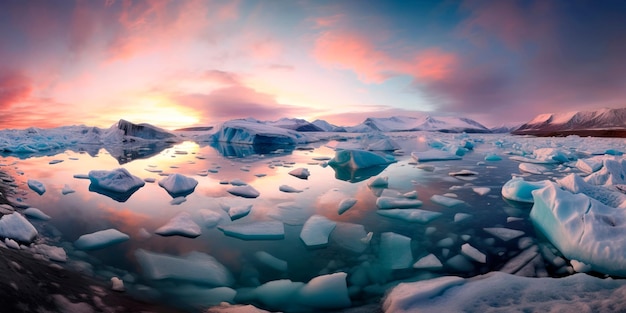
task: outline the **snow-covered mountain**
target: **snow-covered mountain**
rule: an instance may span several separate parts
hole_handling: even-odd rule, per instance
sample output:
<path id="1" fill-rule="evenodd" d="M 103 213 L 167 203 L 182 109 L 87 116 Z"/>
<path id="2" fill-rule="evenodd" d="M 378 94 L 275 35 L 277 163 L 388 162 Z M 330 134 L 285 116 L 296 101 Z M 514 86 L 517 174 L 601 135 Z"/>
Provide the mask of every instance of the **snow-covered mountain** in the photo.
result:
<path id="1" fill-rule="evenodd" d="M 516 122 L 512 122 L 514 123 L 506 123 L 493 127 L 489 128 L 492 133 L 509 133 L 516 130 L 522 125 L 525 123 Z"/>
<path id="2" fill-rule="evenodd" d="M 330 123 L 324 120 L 318 119 L 314 121 L 311 123 L 324 131 L 329 132 L 346 132 L 346 129 L 343 127 L 337 126 Z"/>
<path id="3" fill-rule="evenodd" d="M 385 118 L 368 118 L 357 127 L 365 131 L 375 131 L 390 132 L 413 131 L 433 131 L 458 133 L 462 132 L 477 133 L 488 133 L 491 131 L 481 124 L 469 118 L 455 117 L 423 115 L 419 117 L 396 116 Z"/>
<path id="4" fill-rule="evenodd" d="M 575 111 L 563 113 L 556 113 L 540 114 L 530 121 L 524 124 L 511 134 L 524 135 L 553 136 L 573 135 L 612 136 L 617 136 L 621 137 L 626 135 L 626 108 L 612 109 L 607 108 L 594 111 Z"/>
<path id="5" fill-rule="evenodd" d="M 303 119 L 291 118 L 282 118 L 276 121 L 271 121 L 263 122 L 263 124 L 276 127 L 293 130 L 301 132 L 316 132 L 325 131 L 325 130 Z"/>

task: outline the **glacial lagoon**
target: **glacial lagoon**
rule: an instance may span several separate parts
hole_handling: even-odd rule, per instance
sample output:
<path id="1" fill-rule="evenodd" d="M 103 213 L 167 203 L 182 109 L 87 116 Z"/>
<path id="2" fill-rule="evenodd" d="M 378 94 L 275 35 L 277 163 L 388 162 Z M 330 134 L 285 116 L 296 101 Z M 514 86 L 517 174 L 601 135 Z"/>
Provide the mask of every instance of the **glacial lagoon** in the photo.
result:
<path id="1" fill-rule="evenodd" d="M 28 219 L 40 233 L 39 242 L 64 248 L 69 259 L 60 266 L 92 275 L 105 281 L 117 276 L 124 281 L 126 292 L 141 299 L 169 304 L 192 312 L 224 302 L 254 305 L 265 310 L 318 311 L 361 307 L 365 310 L 379 309 L 384 295 L 400 282 L 412 282 L 452 275 L 466 278 L 497 271 L 532 277 L 562 277 L 574 274 L 572 266 L 532 223 L 528 216 L 533 204 L 507 200 L 502 197 L 501 187 L 514 176 L 521 176 L 527 181 L 555 180 L 573 173 L 585 175 L 575 164 L 576 159 L 590 157 L 611 149 L 624 149 L 624 140 L 614 139 L 517 137 L 499 134 L 451 134 L 414 132 L 387 134 L 402 147 L 392 155 L 397 162 L 364 170 L 340 170 L 327 165 L 338 145 L 363 140 L 355 134 L 337 136 L 304 145 L 284 147 L 260 147 L 189 141 L 179 143 L 136 145 L 115 149 L 99 147 L 72 149 L 40 155 L 5 155 L 0 160 L 0 169 L 13 177 L 15 190 L 12 200 L 23 208 L 37 208 L 49 216 L 49 220 Z M 293 298 L 279 298 L 318 277 L 328 277 L 335 273 L 345 273 L 345 287 L 331 284 L 350 299 L 335 299 L 330 295 L 328 306 L 313 306 L 305 296 L 300 304 Z M 111 170 L 122 167 L 147 183 L 128 195 L 110 194 L 93 186 L 87 175 L 91 170 Z M 520 156 L 542 147 L 552 147 L 568 153 L 570 160 L 541 165 L 542 170 L 533 174 L 520 170 Z M 416 162 L 410 152 L 430 150 L 439 142 L 457 143 L 472 142 L 460 160 Z M 128 240 L 92 249 L 79 249 L 76 244 L 80 236 L 112 228 L 129 236 Z M 175 172 L 197 180 L 197 186 L 184 197 L 169 194 L 158 182 Z M 284 230 L 282 234 L 244 236 L 235 229 L 252 229 L 260 223 L 276 226 L 276 221 Z M 182 213 L 188 223 L 165 236 L 157 234 L 157 230 Z M 227 192 L 233 185 L 251 185 L 259 194 L 257 198 L 240 197 Z M 393 210 L 417 210 L 411 221 L 389 214 Z M 27 185 L 28 180 L 36 180 L 46 187 L 41 195 Z M 208 273 L 186 273 L 182 265 L 215 270 Z M 309 171 L 308 177 L 297 177 L 288 173 L 302 167 Z M 302 233 L 312 233 L 313 243 L 307 246 Z M 190 227 L 197 227 L 199 235 L 187 235 Z M 405 200 L 406 208 L 399 209 L 398 199 Z M 385 199 L 393 203 L 381 209 Z M 303 232 L 304 225 L 311 219 L 309 228 Z"/>

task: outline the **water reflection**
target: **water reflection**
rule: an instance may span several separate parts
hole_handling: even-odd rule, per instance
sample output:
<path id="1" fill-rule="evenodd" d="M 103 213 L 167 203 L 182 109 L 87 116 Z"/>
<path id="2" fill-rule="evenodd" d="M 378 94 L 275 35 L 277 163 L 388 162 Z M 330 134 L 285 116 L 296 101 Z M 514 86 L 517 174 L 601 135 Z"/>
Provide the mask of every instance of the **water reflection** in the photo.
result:
<path id="1" fill-rule="evenodd" d="M 252 156 L 268 155 L 275 156 L 280 156 L 289 155 L 294 150 L 295 146 L 291 145 L 253 144 L 255 145 L 246 144 L 235 144 L 220 142 L 214 142 L 210 144 L 221 156 L 232 158 L 244 158 Z"/>
<path id="2" fill-rule="evenodd" d="M 332 166 L 331 164 L 331 168 L 335 171 L 335 178 L 339 180 L 346 181 L 353 183 L 357 183 L 379 174 L 386 169 L 388 165 L 382 165 L 365 168 L 355 169 L 349 167 L 341 166 Z"/>
<path id="3" fill-rule="evenodd" d="M 152 142 L 148 143 L 140 143 L 130 144 L 111 146 L 104 146 L 105 150 L 114 158 L 117 160 L 120 165 L 139 159 L 145 159 L 159 154 L 160 152 L 173 146 L 172 144 L 164 142 Z"/>

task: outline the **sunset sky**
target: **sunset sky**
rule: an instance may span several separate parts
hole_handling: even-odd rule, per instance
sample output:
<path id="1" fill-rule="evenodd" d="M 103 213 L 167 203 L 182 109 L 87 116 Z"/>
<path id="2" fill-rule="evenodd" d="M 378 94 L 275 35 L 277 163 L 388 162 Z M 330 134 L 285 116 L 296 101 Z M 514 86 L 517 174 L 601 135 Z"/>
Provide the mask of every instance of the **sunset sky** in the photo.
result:
<path id="1" fill-rule="evenodd" d="M 524 122 L 540 113 L 626 107 L 626 1 L 555 1 L 276 1 L 176 0 L 170 1 L 72 0 L 0 0 L 0 128 L 50 127 L 82 124 L 107 128 L 122 117 L 134 122 L 146 122 L 172 129 L 192 125 L 207 125 L 233 118 L 254 117 L 261 120 L 274 120 L 282 117 L 321 118 L 338 125 L 355 125 L 368 116 L 412 115 L 417 111 L 471 117 L 488 126 L 517 121 Z"/>

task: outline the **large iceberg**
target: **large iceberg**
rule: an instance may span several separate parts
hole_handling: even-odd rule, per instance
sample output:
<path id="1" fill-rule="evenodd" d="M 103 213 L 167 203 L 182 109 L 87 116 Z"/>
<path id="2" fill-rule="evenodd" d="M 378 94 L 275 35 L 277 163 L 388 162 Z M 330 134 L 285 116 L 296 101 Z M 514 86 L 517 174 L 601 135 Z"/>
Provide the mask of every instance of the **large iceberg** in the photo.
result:
<path id="1" fill-rule="evenodd" d="M 88 175 L 91 182 L 89 189 L 96 192 L 103 194 L 121 202 L 125 201 L 136 191 L 145 185 L 145 182 L 140 178 L 131 174 L 124 168 L 120 168 L 109 171 L 103 170 L 91 170 Z"/>
<path id="2" fill-rule="evenodd" d="M 282 128 L 244 120 L 232 120 L 224 123 L 220 128 L 213 136 L 214 141 L 238 144 L 265 145 L 293 145 L 307 142 L 306 137 L 298 132 Z"/>
<path id="3" fill-rule="evenodd" d="M 541 189 L 533 191 L 534 203 L 530 216 L 533 222 L 566 258 L 587 264 L 594 270 L 602 273 L 620 276 L 626 276 L 626 212 L 622 209 L 617 209 L 604 204 L 583 194 L 573 194 L 568 191 L 561 190 L 555 183 L 548 182 L 547 186 Z"/>

